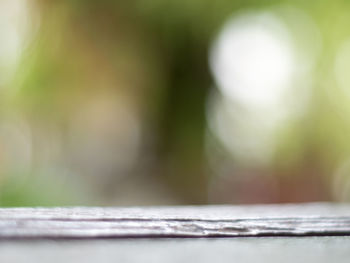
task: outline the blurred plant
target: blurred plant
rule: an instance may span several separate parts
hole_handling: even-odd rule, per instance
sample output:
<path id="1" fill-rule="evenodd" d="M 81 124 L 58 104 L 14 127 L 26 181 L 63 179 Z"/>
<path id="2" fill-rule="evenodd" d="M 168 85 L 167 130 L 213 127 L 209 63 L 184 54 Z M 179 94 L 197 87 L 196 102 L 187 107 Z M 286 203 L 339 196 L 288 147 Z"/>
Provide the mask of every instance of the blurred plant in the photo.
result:
<path id="1" fill-rule="evenodd" d="M 130 2 L 106 0 L 23 1 L 5 0 L 0 5 L 0 67 L 0 205 L 119 204 L 170 204 L 220 202 L 271 202 L 349 199 L 347 165 L 350 154 L 348 106 L 350 81 L 347 74 L 349 55 L 349 3 L 342 1 L 273 1 L 185 0 L 176 1 L 140 0 Z M 229 40 L 217 62 L 229 67 L 223 82 L 218 69 L 207 65 L 213 61 L 213 50 L 225 33 Z"/>

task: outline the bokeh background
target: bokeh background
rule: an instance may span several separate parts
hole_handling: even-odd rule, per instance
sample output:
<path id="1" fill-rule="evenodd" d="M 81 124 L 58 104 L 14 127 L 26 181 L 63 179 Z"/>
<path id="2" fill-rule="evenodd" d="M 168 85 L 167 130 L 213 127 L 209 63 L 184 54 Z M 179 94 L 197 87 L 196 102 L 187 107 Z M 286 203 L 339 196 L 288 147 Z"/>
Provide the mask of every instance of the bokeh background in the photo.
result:
<path id="1" fill-rule="evenodd" d="M 143 205 L 280 203 L 287 202 L 330 201 L 342 202 L 350 200 L 350 2 L 342 0 L 293 1 L 265 0 L 136 0 L 132 1 L 92 0 L 0 0 L 0 206 L 105 205 Z"/>

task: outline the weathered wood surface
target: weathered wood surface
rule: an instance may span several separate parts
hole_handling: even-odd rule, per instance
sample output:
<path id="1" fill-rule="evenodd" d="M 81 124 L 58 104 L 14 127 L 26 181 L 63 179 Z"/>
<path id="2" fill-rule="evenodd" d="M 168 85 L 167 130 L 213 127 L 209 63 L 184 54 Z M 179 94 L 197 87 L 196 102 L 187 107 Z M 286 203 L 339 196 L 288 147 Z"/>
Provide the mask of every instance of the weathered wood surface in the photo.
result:
<path id="1" fill-rule="evenodd" d="M 7 208 L 0 209 L 0 239 L 19 238 L 45 238 L 58 239 L 62 238 L 69 239 L 83 238 L 88 239 L 98 238 L 145 237 L 229 237 L 252 236 L 305 236 L 350 235 L 350 205 L 340 204 L 321 204 L 285 205 L 250 206 L 209 206 L 138 208 L 101 208 L 85 207 L 63 208 Z"/>

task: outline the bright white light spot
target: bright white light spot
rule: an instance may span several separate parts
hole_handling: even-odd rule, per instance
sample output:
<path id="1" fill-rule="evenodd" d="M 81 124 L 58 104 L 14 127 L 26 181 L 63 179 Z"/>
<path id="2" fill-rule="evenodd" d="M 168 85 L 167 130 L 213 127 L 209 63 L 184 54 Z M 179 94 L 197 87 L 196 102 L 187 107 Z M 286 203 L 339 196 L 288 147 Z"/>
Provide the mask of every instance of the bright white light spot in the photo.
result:
<path id="1" fill-rule="evenodd" d="M 237 101 L 242 104 L 257 107 L 264 107 L 276 104 L 284 94 L 290 83 L 293 76 L 293 71 L 295 67 L 295 56 L 288 32 L 282 23 L 275 17 L 271 14 L 249 14 L 230 20 L 224 27 L 213 47 L 210 58 L 211 66 L 219 88 L 226 96 Z"/>
<path id="2" fill-rule="evenodd" d="M 307 110 L 308 102 L 311 94 L 312 80 L 312 71 L 321 47 L 321 41 L 318 28 L 307 14 L 301 10 L 286 6 L 270 10 L 266 12 L 252 12 L 236 15 L 225 24 L 214 43 L 210 53 L 210 65 L 218 88 L 221 92 L 212 93 L 208 105 L 208 120 L 211 131 L 238 163 L 244 163 L 248 165 L 268 165 L 275 155 L 281 133 L 287 123 L 292 120 L 304 115 Z"/>
<path id="3" fill-rule="evenodd" d="M 0 84 L 4 82 L 8 78 L 24 47 L 25 40 L 27 31 L 29 26 L 27 5 L 27 1 L 23 0 L 1 0 L 0 3 Z"/>

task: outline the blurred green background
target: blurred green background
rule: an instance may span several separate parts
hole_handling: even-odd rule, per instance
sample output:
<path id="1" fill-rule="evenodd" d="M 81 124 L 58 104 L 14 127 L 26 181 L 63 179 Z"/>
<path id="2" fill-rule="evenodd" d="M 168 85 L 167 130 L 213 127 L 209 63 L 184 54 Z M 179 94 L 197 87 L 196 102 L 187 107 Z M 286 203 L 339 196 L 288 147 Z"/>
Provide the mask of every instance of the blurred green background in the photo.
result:
<path id="1" fill-rule="evenodd" d="M 93 0 L 0 0 L 0 206 L 105 205 L 154 205 L 331 201 L 342 202 L 350 199 L 350 2 L 318 0 L 305 1 L 209 0 L 137 0 L 131 1 Z"/>

